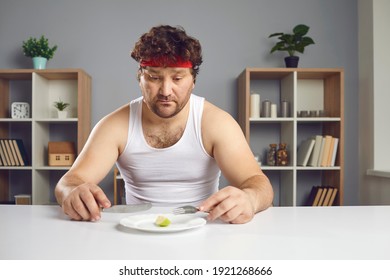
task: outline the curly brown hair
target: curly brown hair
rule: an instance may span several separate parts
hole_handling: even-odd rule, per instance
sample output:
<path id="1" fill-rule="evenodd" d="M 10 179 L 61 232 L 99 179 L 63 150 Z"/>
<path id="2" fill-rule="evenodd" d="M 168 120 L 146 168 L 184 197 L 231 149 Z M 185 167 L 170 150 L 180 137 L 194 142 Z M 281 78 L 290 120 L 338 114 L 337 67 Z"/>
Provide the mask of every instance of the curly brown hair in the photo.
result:
<path id="1" fill-rule="evenodd" d="M 134 48 L 131 53 L 131 57 L 140 63 L 142 61 L 147 61 L 160 58 L 165 57 L 170 61 L 176 61 L 178 57 L 185 61 L 190 61 L 192 64 L 192 74 L 195 79 L 199 71 L 199 67 L 202 62 L 202 54 L 200 42 L 196 39 L 187 35 L 184 29 L 180 26 L 174 27 L 167 25 L 159 25 L 161 26 L 152 27 L 148 33 L 143 34 L 135 44 Z"/>

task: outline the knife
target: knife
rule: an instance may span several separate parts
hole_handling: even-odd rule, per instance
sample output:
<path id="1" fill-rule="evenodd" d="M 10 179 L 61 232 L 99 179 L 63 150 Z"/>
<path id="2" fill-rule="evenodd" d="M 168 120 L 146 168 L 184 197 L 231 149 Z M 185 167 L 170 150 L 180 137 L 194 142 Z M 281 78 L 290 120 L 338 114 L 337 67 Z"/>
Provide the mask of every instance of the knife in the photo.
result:
<path id="1" fill-rule="evenodd" d="M 114 205 L 108 208 L 103 208 L 102 210 L 103 212 L 112 213 L 129 213 L 143 211 L 150 209 L 152 206 L 152 204 L 150 203 L 139 203 L 141 204 L 136 204 L 118 205 Z"/>

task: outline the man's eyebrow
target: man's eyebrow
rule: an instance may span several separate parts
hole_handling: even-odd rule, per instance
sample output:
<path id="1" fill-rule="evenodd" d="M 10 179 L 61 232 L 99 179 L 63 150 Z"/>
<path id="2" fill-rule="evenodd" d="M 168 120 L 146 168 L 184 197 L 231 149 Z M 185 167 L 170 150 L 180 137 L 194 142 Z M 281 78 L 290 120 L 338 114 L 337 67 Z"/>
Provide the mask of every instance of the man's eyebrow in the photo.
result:
<path id="1" fill-rule="evenodd" d="M 144 69 L 144 72 L 152 74 L 159 74 L 159 72 L 152 69 Z"/>

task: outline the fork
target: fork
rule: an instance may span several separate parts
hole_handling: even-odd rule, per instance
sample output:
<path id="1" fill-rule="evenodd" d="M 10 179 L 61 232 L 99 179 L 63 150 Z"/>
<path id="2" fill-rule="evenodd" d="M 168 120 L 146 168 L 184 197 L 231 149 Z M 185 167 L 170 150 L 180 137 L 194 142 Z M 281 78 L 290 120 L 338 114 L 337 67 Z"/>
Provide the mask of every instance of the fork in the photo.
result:
<path id="1" fill-rule="evenodd" d="M 173 213 L 174 215 L 187 214 L 192 214 L 200 211 L 199 208 L 191 205 L 186 205 L 184 206 L 175 208 L 174 210 L 173 208 Z M 204 212 L 206 212 L 205 210 Z"/>

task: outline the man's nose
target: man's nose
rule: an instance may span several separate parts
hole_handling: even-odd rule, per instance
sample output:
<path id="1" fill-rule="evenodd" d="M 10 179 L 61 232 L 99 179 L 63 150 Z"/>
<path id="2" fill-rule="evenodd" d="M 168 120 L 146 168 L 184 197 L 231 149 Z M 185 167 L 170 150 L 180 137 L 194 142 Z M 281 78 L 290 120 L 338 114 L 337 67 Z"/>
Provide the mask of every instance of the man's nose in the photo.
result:
<path id="1" fill-rule="evenodd" d="M 165 96 L 169 96 L 172 92 L 173 82 L 168 79 L 164 79 L 161 84 L 160 90 L 160 94 Z"/>

